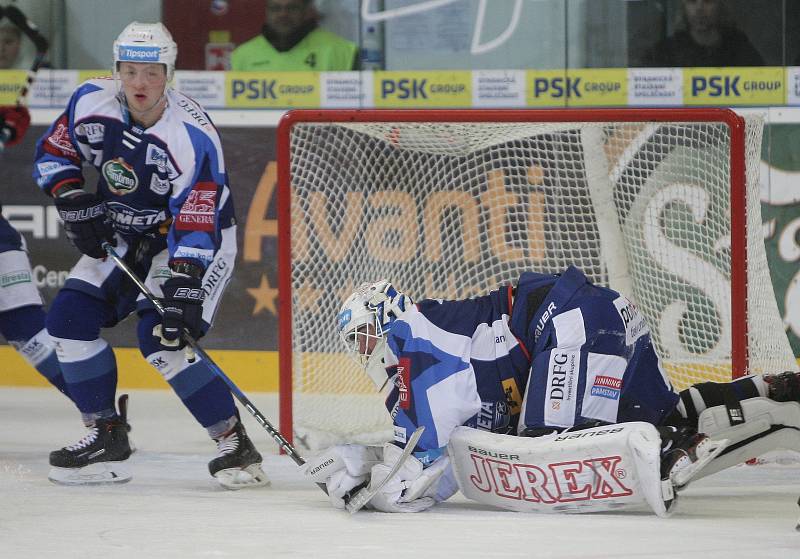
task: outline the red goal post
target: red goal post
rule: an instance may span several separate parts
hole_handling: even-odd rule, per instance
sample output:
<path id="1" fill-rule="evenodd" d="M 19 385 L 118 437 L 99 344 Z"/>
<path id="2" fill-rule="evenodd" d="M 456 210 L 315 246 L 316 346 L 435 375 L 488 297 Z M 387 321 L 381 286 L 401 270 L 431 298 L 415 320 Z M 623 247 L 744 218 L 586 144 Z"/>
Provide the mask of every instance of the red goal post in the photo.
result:
<path id="1" fill-rule="evenodd" d="M 360 282 L 387 277 L 414 297 L 454 297 L 465 294 L 425 292 L 433 286 L 457 282 L 479 291 L 496 287 L 495 281 L 512 281 L 524 269 L 555 272 L 570 262 L 589 270 L 589 278 L 626 293 L 643 309 L 670 378 L 678 388 L 706 378 L 729 378 L 782 366 L 792 357 L 773 295 L 761 236 L 758 175 L 762 121 L 724 109 L 624 109 L 492 110 L 291 110 L 278 126 L 278 208 L 280 423 L 283 434 L 334 430 L 335 439 L 319 438 L 319 445 L 377 428 L 357 416 L 365 406 L 388 417 L 376 395 L 352 396 L 367 390 L 340 350 L 333 322 L 343 294 Z M 687 292 L 686 301 L 669 300 Z M 302 426 L 302 414 L 314 415 Z"/>

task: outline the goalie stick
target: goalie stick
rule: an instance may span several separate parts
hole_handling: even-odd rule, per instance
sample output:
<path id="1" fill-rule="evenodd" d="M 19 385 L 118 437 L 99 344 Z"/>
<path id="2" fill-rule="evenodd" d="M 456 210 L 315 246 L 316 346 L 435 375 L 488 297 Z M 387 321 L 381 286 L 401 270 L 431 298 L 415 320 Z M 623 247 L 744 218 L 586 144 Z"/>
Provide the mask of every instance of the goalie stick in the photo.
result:
<path id="1" fill-rule="evenodd" d="M 383 481 L 374 487 L 367 486 L 362 488 L 347 500 L 345 507 L 350 514 L 354 514 L 364 507 L 398 472 L 412 453 L 424 431 L 424 426 L 421 426 L 416 429 L 407 442 L 403 452 L 389 473 Z"/>
<path id="2" fill-rule="evenodd" d="M 36 50 L 35 58 L 28 72 L 26 82 L 20 91 L 16 101 L 17 106 L 23 105 L 30 88 L 34 81 L 37 73 L 43 63 L 49 47 L 48 41 L 39 31 L 38 27 L 32 22 L 15 6 L 10 6 L 4 7 L 0 6 L 0 20 L 4 17 L 9 19 L 34 45 Z M 9 137 L 9 132 L 0 133 L 0 152 L 3 148 Z"/>
<path id="3" fill-rule="evenodd" d="M 305 465 L 305 461 L 288 441 L 265 417 L 250 400 L 216 364 L 200 346 L 196 340 L 185 330 L 183 337 L 196 355 L 203 359 L 215 375 L 224 381 L 235 397 L 248 411 L 287 455 L 299 466 Z M 119 256 L 111 244 L 105 241 L 103 248 L 116 265 L 137 287 L 144 296 L 152 303 L 159 314 L 164 315 L 164 308 L 162 304 Z M 322 483 L 317 484 L 327 495 L 327 487 Z"/>

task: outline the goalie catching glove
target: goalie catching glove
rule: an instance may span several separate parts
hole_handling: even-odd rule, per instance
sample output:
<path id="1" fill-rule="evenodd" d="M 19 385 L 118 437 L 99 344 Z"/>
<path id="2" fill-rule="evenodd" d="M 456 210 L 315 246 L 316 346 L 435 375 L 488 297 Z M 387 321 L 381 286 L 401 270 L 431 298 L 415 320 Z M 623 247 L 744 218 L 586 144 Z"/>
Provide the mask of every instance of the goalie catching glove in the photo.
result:
<path id="1" fill-rule="evenodd" d="M 325 484 L 331 504 L 338 509 L 345 509 L 345 497 L 355 488 L 366 484 L 369 480 L 369 473 L 374 465 L 381 463 L 383 452 L 382 447 L 348 444 L 331 447 L 310 460 L 303 466 L 305 475 L 316 482 Z"/>
<path id="2" fill-rule="evenodd" d="M 335 508 L 344 509 L 348 497 L 369 481 L 370 486 L 380 485 L 403 454 L 402 449 L 391 443 L 387 443 L 382 447 L 355 445 L 341 445 L 332 447 L 306 463 L 304 474 L 315 482 L 326 484 L 331 503 Z M 410 456 L 393 478 L 389 480 L 369 502 L 367 507 L 384 512 L 420 512 L 428 509 L 440 500 L 435 494 L 436 483 L 449 465 L 449 458 L 441 458 L 426 469 L 416 457 Z"/>
<path id="3" fill-rule="evenodd" d="M 370 501 L 367 506 L 376 510 L 384 512 L 419 512 L 429 509 L 438 502 L 436 495 L 436 484 L 449 465 L 449 458 L 444 457 L 437 460 L 427 468 L 423 468 L 423 464 L 413 456 L 409 456 L 397 474 L 384 485 L 381 489 Z M 383 462 L 374 466 L 371 471 L 370 485 L 382 483 L 403 453 L 402 449 L 391 443 L 386 443 L 384 447 Z"/>

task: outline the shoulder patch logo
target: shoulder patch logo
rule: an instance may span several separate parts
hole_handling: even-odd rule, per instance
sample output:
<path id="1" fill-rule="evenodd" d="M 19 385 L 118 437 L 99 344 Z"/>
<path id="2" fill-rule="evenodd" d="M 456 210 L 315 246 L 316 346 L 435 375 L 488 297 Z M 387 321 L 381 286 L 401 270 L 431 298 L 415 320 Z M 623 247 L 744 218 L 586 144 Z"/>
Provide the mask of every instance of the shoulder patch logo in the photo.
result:
<path id="1" fill-rule="evenodd" d="M 163 174 L 165 173 L 170 179 L 174 179 L 179 175 L 171 162 L 167 153 L 165 150 L 153 144 L 148 144 L 147 149 L 145 163 L 147 165 L 155 165 L 159 172 Z"/>
<path id="2" fill-rule="evenodd" d="M 109 189 L 113 193 L 120 196 L 134 192 L 138 186 L 138 178 L 132 166 L 130 165 L 121 158 L 110 160 L 103 164 L 102 169 L 102 174 L 106 181 Z"/>
<path id="3" fill-rule="evenodd" d="M 154 172 L 151 177 L 150 190 L 159 195 L 163 195 L 167 194 L 170 190 L 170 182 L 166 179 L 162 179 Z"/>
<path id="4" fill-rule="evenodd" d="M 189 193 L 183 204 L 179 214 L 176 219 L 176 229 L 180 230 L 203 231 L 213 231 L 215 227 L 216 206 L 217 188 L 215 184 L 210 182 L 199 182 L 195 186 Z"/>
<path id="5" fill-rule="evenodd" d="M 405 410 L 411 409 L 411 391 L 410 358 L 400 358 L 397 367 L 396 385 L 399 392 L 399 408 Z"/>
<path id="6" fill-rule="evenodd" d="M 66 116 L 62 116 L 53 127 L 52 133 L 48 136 L 44 147 L 46 151 L 58 157 L 64 157 L 76 161 L 78 160 L 78 153 L 70 138 L 68 124 L 68 120 Z"/>

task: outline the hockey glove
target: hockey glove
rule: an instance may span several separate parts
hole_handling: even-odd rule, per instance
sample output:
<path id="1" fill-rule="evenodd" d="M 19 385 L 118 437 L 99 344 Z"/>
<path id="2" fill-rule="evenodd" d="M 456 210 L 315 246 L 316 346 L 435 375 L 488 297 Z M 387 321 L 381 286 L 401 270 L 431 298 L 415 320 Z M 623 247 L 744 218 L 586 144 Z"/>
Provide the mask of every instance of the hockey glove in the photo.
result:
<path id="1" fill-rule="evenodd" d="M 381 489 L 369 502 L 367 506 L 376 510 L 384 512 L 420 512 L 431 508 L 437 501 L 433 496 L 435 484 L 444 472 L 449 463 L 448 459 L 439 459 L 430 467 L 423 470 L 423 465 L 415 456 L 410 456 L 405 462 L 402 467 Z M 402 454 L 402 449 L 392 443 L 388 443 L 384 446 L 383 463 L 375 465 L 371 471 L 370 486 L 377 485 L 385 479 Z"/>
<path id="2" fill-rule="evenodd" d="M 331 504 L 338 509 L 345 509 L 345 497 L 353 490 L 369 481 L 369 474 L 373 466 L 382 462 L 383 447 L 349 444 L 331 447 L 308 461 L 303 467 L 303 473 L 317 483 L 325 483 Z"/>
<path id="3" fill-rule="evenodd" d="M 64 196 L 55 198 L 55 204 L 59 214 L 64 223 L 66 235 L 74 246 L 82 253 L 93 258 L 101 259 L 107 257 L 102 245 L 108 241 L 115 245 L 113 224 L 107 214 L 104 201 L 95 194 L 91 194 L 79 189 L 70 191 Z"/>
<path id="4" fill-rule="evenodd" d="M 16 106 L 6 106 L 0 107 L 0 147 L 5 146 L 12 146 L 19 143 L 22 139 L 30 124 L 30 115 L 28 110 L 25 106 L 20 105 Z"/>
<path id="5" fill-rule="evenodd" d="M 176 273 L 173 268 L 173 276 L 162 285 L 164 312 L 162 318 L 162 324 L 156 326 L 153 331 L 154 335 L 160 338 L 159 342 L 163 349 L 168 350 L 182 349 L 186 344 L 183 335 L 185 331 L 196 340 L 202 335 L 202 306 L 205 296 L 200 278 L 203 272 L 198 268 L 190 274 Z"/>

